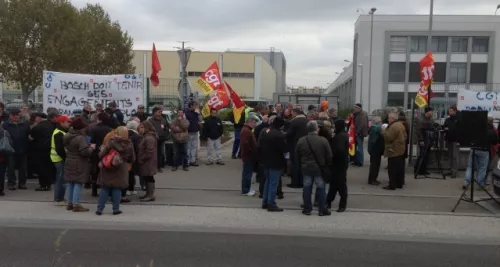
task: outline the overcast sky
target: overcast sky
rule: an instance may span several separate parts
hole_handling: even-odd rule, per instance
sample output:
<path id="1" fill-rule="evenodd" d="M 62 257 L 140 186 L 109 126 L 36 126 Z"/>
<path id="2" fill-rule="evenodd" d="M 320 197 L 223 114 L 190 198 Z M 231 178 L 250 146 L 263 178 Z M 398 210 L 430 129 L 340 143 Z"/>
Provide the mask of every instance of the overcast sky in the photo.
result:
<path id="1" fill-rule="evenodd" d="M 136 49 L 151 49 L 153 41 L 159 50 L 172 50 L 179 45 L 177 41 L 186 40 L 190 42 L 188 46 L 201 51 L 223 51 L 229 49 L 252 50 L 267 50 L 271 47 L 284 52 L 287 62 L 287 85 L 292 86 L 317 86 L 324 87 L 335 79 L 335 72 L 340 72 L 347 64 L 343 59 L 352 59 L 352 46 L 354 31 L 354 24 L 360 13 L 367 13 L 372 6 L 378 9 L 376 14 L 429 14 L 429 0 L 352 0 L 345 1 L 335 0 L 183 0 L 177 1 L 153 0 L 71 0 L 78 7 L 82 7 L 88 2 L 101 4 L 109 13 L 113 20 L 118 20 L 123 28 L 129 32 L 134 39 Z M 500 0 L 435 0 L 435 14 L 481 14 L 492 15 Z"/>

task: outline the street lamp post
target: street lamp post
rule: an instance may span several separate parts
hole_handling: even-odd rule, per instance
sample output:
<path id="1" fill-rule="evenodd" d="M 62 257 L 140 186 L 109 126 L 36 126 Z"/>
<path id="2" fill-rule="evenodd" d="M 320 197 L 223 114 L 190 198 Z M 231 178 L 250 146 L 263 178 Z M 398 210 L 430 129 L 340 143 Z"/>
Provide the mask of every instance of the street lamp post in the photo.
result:
<path id="1" fill-rule="evenodd" d="M 371 17 L 371 24 L 370 43 L 369 62 L 369 76 L 368 95 L 368 112 L 371 112 L 371 94 L 372 74 L 372 60 L 373 40 L 373 28 L 374 14 L 377 9 L 375 7 L 371 8 L 369 15 L 370 13 Z"/>
<path id="2" fill-rule="evenodd" d="M 360 86 L 360 102 L 363 106 L 363 73 L 364 65 L 362 64 L 358 64 L 360 65 L 356 66 L 360 68 L 360 81 L 361 79 Z M 368 107 L 369 109 L 369 104 Z M 368 101 L 370 101 L 369 99 Z"/>

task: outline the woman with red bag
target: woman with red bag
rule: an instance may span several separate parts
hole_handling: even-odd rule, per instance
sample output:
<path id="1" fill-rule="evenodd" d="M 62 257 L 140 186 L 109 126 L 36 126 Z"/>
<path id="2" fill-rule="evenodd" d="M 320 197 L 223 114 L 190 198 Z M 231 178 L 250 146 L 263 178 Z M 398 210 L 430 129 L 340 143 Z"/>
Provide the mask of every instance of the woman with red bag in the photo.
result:
<path id="1" fill-rule="evenodd" d="M 100 151 L 99 156 L 101 160 L 99 164 L 100 170 L 98 181 L 98 183 L 101 187 L 96 214 L 101 216 L 109 195 L 111 195 L 113 204 L 113 215 L 118 215 L 123 212 L 119 209 L 122 192 L 122 190 L 128 188 L 128 178 L 129 164 L 135 162 L 135 155 L 132 143 L 128 136 L 128 129 L 122 125 L 115 130 L 115 134 Z"/>

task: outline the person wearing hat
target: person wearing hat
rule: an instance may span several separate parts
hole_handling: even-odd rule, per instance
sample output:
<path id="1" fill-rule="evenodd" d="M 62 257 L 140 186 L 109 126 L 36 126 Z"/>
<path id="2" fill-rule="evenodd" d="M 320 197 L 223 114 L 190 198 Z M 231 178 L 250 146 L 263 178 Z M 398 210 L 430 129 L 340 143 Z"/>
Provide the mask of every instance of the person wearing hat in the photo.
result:
<path id="1" fill-rule="evenodd" d="M 81 109 L 77 109 L 73 110 L 73 118 L 81 117 L 83 112 Z"/>
<path id="2" fill-rule="evenodd" d="M 427 168 L 428 158 L 431 150 L 429 146 L 432 146 L 432 140 L 430 138 L 432 134 L 432 131 L 434 131 L 433 108 L 427 106 L 424 110 L 424 114 L 416 120 L 415 131 L 419 149 L 419 154 L 416 163 L 414 167 L 414 175 L 429 175 Z"/>
<path id="3" fill-rule="evenodd" d="M 353 113 L 354 117 L 354 122 L 356 137 L 355 149 L 355 153 L 353 165 L 359 167 L 363 166 L 364 162 L 364 139 L 368 134 L 369 129 L 368 120 L 368 115 L 363 109 L 362 105 L 358 102 L 354 107 Z"/>
<path id="4" fill-rule="evenodd" d="M 51 141 L 54 130 L 54 125 L 47 119 L 47 115 L 43 113 L 36 113 L 37 118 L 36 120 L 36 124 L 31 130 L 30 136 L 31 138 L 32 154 L 35 160 L 34 161 L 39 180 L 39 187 L 34 190 L 36 191 L 50 191 L 52 183 L 55 177 L 55 170 L 50 157 Z"/>
<path id="5" fill-rule="evenodd" d="M 16 190 L 16 174 L 15 170 L 18 169 L 17 188 L 23 190 L 27 189 L 26 184 L 27 162 L 27 157 L 30 129 L 29 122 L 21 120 L 21 110 L 18 108 L 11 108 L 9 111 L 9 120 L 1 125 L 10 134 L 13 148 L 15 152 L 9 156 L 8 170 L 7 174 L 8 180 L 8 190 Z"/>
<path id="6" fill-rule="evenodd" d="M 71 119 L 65 115 L 63 115 L 56 118 L 57 125 L 52 134 L 51 139 L 50 146 L 51 144 L 50 157 L 51 161 L 55 167 L 56 171 L 54 189 L 54 202 L 56 206 L 65 206 L 64 198 L 65 194 L 64 181 L 64 167 L 66 156 L 66 151 L 64 146 L 63 139 L 69 128 L 71 121 Z"/>

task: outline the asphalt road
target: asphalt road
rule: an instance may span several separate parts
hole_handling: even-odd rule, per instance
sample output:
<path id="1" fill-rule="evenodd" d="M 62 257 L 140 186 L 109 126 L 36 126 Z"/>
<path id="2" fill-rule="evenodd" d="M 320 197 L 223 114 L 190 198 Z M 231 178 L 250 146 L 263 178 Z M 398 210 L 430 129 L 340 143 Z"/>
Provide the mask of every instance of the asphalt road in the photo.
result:
<path id="1" fill-rule="evenodd" d="M 293 236 L 274 235 L 238 234 L 167 231 L 138 231 L 73 229 L 67 230 L 32 227 L 26 228 L 0 227 L 0 266 L 17 267 L 84 267 L 88 266 L 125 267 L 193 266 L 242 267 L 248 266 L 271 267 L 286 266 L 290 267 L 303 266 L 381 266 L 414 267 L 444 266 L 465 267 L 498 266 L 500 259 L 500 246 L 426 242 L 410 242 Z"/>

